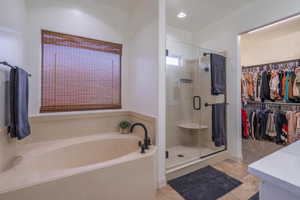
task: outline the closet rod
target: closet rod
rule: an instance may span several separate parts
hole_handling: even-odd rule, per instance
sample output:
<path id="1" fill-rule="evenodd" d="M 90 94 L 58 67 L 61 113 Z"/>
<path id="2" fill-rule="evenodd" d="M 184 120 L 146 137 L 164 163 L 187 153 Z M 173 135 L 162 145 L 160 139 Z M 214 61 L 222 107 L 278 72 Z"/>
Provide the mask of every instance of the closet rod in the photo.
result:
<path id="1" fill-rule="evenodd" d="M 263 102 L 251 101 L 247 101 L 247 103 L 252 104 L 266 104 L 275 105 L 279 105 L 294 106 L 300 106 L 300 103 L 293 103 L 279 102 Z"/>
<path id="2" fill-rule="evenodd" d="M 269 65 L 275 65 L 284 64 L 288 64 L 294 62 L 298 62 L 299 65 L 300 63 L 300 59 L 292 59 L 294 60 L 289 60 L 277 62 L 269 63 L 262 64 L 250 66 L 242 66 L 243 69 L 254 68 L 263 67 Z"/>
<path id="3" fill-rule="evenodd" d="M 4 61 L 2 62 L 0 62 L 0 64 L 14 69 L 17 67 L 11 65 L 8 63 Z M 29 77 L 31 77 L 31 74 L 28 74 Z"/>

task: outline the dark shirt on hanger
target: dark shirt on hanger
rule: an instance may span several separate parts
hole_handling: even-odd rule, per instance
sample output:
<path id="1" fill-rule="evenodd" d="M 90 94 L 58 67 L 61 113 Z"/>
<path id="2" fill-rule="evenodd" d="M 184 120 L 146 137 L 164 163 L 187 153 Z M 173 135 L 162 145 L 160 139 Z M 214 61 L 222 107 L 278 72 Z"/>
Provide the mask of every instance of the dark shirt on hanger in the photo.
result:
<path id="1" fill-rule="evenodd" d="M 276 143 L 278 143 L 278 144 L 283 142 L 281 138 L 282 135 L 284 135 L 283 130 L 283 126 L 288 124 L 288 121 L 287 121 L 285 113 L 281 112 L 276 112 L 275 115 L 275 122 L 276 138 Z"/>
<path id="2" fill-rule="evenodd" d="M 262 73 L 261 82 L 261 89 L 260 93 L 261 101 L 264 102 L 265 100 L 269 100 L 270 98 L 270 88 L 269 84 L 270 78 L 267 71 L 265 71 Z"/>

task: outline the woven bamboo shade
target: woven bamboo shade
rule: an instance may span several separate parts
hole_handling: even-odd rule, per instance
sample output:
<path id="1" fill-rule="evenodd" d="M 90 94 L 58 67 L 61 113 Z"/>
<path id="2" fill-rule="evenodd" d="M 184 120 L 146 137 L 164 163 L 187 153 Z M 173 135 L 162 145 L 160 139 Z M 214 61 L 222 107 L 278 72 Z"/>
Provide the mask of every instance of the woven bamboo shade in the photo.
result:
<path id="1" fill-rule="evenodd" d="M 121 67 L 122 45 L 113 43 L 90 39 L 76 36 L 42 30 L 42 99 L 41 112 L 51 112 L 68 111 L 85 110 L 108 109 L 114 109 L 121 108 Z"/>

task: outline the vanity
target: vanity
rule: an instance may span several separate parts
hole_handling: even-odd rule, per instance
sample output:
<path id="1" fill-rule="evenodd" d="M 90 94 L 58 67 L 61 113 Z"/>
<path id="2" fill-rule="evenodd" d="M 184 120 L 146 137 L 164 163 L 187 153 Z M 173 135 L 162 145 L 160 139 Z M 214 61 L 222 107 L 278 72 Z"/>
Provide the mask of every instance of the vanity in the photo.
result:
<path id="1" fill-rule="evenodd" d="M 263 180 L 262 181 L 260 187 L 260 200 L 300 200 L 300 141 L 298 141 L 256 162 L 252 163 L 249 167 L 248 171 L 253 175 Z"/>

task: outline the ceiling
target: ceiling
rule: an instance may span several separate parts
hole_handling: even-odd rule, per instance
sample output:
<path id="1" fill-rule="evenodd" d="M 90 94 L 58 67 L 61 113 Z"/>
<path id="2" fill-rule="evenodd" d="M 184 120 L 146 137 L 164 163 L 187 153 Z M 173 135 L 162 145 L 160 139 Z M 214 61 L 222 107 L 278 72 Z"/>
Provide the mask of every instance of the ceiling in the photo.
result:
<path id="1" fill-rule="evenodd" d="M 74 7 L 78 6 L 79 5 L 86 5 L 91 6 L 99 4 L 100 5 L 105 5 L 118 8 L 123 9 L 127 11 L 131 9 L 139 0 L 24 0 L 28 3 L 34 4 L 42 2 L 52 3 L 57 2 L 61 3 L 65 3 L 69 4 L 70 3 L 74 5 Z"/>
<path id="2" fill-rule="evenodd" d="M 127 9 L 127 10 L 131 8 L 138 0 L 95 0 L 93 1 L 97 1 L 101 3 L 116 7 Z"/>
<path id="3" fill-rule="evenodd" d="M 269 39 L 277 38 L 290 34 L 297 32 L 300 32 L 300 17 L 298 17 L 296 18 L 291 20 L 277 25 L 272 26 L 266 29 L 261 30 L 250 34 L 243 34 L 241 37 L 242 40 L 251 42 L 252 41 L 262 40 Z"/>
<path id="4" fill-rule="evenodd" d="M 228 15 L 232 12 L 254 1 L 252 0 L 167 0 L 167 24 L 174 27 L 190 31 L 198 31 L 202 29 L 209 24 L 219 20 Z M 188 16 L 186 18 L 182 19 L 177 18 L 177 14 L 181 11 L 185 12 Z"/>

